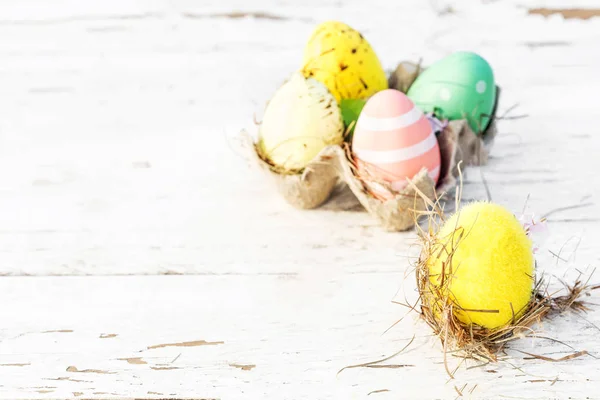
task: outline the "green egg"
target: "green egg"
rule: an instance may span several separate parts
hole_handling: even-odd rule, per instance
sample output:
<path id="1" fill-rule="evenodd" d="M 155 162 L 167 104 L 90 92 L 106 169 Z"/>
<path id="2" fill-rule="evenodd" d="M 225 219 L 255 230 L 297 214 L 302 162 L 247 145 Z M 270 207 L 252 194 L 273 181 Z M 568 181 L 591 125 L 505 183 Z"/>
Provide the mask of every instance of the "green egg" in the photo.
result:
<path id="1" fill-rule="evenodd" d="M 432 112 L 440 118 L 452 120 L 466 118 L 474 132 L 481 133 L 487 128 L 493 114 L 496 98 L 496 88 L 492 69 L 486 60 L 473 52 L 456 52 L 432 65 L 419 75 L 406 94 L 423 112 Z"/>

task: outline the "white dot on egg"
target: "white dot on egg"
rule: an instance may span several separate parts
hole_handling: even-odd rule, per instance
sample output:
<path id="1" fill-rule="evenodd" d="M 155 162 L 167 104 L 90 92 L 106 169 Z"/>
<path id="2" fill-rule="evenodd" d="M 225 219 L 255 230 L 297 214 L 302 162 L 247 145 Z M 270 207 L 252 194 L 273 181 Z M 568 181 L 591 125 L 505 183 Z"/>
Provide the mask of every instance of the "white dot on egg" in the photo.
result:
<path id="1" fill-rule="evenodd" d="M 486 91 L 487 86 L 485 81 L 481 80 L 477 82 L 475 88 L 477 92 L 477 93 L 482 94 Z"/>
<path id="2" fill-rule="evenodd" d="M 442 88 L 439 93 L 439 97 L 443 100 L 446 101 L 450 100 L 451 96 L 451 95 L 450 91 L 446 88 Z"/>

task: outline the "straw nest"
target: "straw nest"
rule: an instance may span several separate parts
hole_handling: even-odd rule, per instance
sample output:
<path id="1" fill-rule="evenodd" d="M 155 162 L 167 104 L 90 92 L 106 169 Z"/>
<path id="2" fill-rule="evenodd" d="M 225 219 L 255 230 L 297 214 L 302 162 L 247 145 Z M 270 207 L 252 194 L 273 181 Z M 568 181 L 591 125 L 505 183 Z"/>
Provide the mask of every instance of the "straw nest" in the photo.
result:
<path id="1" fill-rule="evenodd" d="M 430 202 L 429 222 L 426 229 L 417 224 L 418 237 L 422 250 L 415 267 L 420 306 L 411 306 L 431 328 L 441 342 L 444 353 L 444 365 L 449 376 L 453 378 L 453 373 L 448 364 L 448 355 L 456 356 L 464 360 L 473 359 L 482 362 L 496 362 L 508 343 L 536 333 L 532 326 L 553 315 L 570 310 L 576 312 L 586 312 L 588 308 L 582 297 L 589 294 L 591 290 L 600 289 L 600 285 L 593 285 L 589 283 L 591 275 L 585 279 L 581 273 L 573 284 L 562 282 L 565 290 L 559 296 L 557 292 L 549 292 L 548 285 L 543 277 L 536 274 L 534 286 L 530 300 L 524 310 L 515 310 L 511 321 L 504 326 L 493 329 L 487 329 L 474 324 L 466 324 L 457 319 L 455 311 L 461 307 L 451 298 L 448 288 L 451 277 L 439 285 L 431 282 L 429 273 L 428 260 L 439 255 L 439 251 L 447 251 L 450 262 L 455 251 L 461 242 L 460 238 L 448 248 L 448 241 L 437 237 L 436 234 L 446 218 L 439 204 Z M 527 353 L 531 357 L 547 361 L 563 361 L 585 355 L 588 351 L 579 351 L 558 360 Z M 456 194 L 456 204 L 458 210 L 460 186 Z M 455 230 L 456 235 L 464 234 Z M 486 312 L 491 310 L 480 310 Z"/>

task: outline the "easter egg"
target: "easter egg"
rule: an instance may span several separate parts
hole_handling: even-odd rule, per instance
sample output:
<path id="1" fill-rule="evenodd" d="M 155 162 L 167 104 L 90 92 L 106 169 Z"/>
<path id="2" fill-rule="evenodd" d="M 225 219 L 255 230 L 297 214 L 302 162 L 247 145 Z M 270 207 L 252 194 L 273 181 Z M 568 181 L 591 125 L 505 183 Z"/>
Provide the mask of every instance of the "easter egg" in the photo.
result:
<path id="1" fill-rule="evenodd" d="M 487 127 L 491 119 L 496 99 L 496 89 L 493 71 L 487 61 L 477 54 L 469 52 L 456 52 L 432 65 L 419 75 L 406 94 L 425 112 L 433 112 L 439 118 L 452 120 L 466 118 L 472 130 L 476 133 L 483 132 Z"/>
<path id="2" fill-rule="evenodd" d="M 430 177 L 437 183 L 440 172 L 440 149 L 435 135 L 429 122 L 421 110 L 403 93 L 394 89 L 387 89 L 372 96 L 366 103 L 358 119 L 352 140 L 352 150 L 357 163 L 359 175 L 373 194 L 377 197 L 385 199 L 392 197 L 388 191 L 382 189 L 378 181 L 388 182 L 393 190 L 400 191 L 408 184 L 407 179 L 413 178 L 423 167 L 427 168 Z"/>
<path id="3" fill-rule="evenodd" d="M 534 260 L 531 241 L 528 237 L 523 227 L 512 213 L 500 205 L 486 202 L 477 202 L 465 206 L 446 221 L 436 236 L 436 243 L 427 262 L 431 284 L 440 288 L 439 292 L 454 304 L 453 310 L 457 318 L 465 324 L 474 324 L 490 329 L 501 327 L 520 317 L 525 311 L 531 297 L 534 280 Z"/>
<path id="4" fill-rule="evenodd" d="M 343 143 L 344 128 L 340 109 L 335 99 L 323 84 L 312 78 L 306 79 L 301 72 L 295 72 L 290 79 L 279 88 L 267 105 L 259 131 L 258 150 L 264 159 L 286 172 L 300 172 L 325 146 Z"/>
<path id="5" fill-rule="evenodd" d="M 306 77 L 313 77 L 323 83 L 335 97 L 338 103 L 343 99 L 360 99 L 367 98 L 377 92 L 388 88 L 388 84 L 386 74 L 377 56 L 368 42 L 360 33 L 344 23 L 335 21 L 327 21 L 316 27 L 304 49 L 303 66 L 303 72 Z"/>

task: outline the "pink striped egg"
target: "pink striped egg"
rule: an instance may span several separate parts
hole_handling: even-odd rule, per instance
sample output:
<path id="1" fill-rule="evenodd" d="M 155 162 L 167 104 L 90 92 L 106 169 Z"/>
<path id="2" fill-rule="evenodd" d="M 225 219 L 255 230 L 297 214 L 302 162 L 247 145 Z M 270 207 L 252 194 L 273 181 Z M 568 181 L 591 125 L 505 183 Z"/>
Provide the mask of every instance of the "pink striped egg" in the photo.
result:
<path id="1" fill-rule="evenodd" d="M 358 168 L 358 172 L 372 194 L 379 198 L 386 199 L 393 198 L 392 194 L 377 182 L 385 181 L 390 183 L 393 190 L 400 191 L 408 184 L 407 179 L 413 178 L 423 167 L 427 168 L 429 174 L 436 184 L 439 177 L 441 160 L 439 146 L 431 125 L 421 110 L 403 93 L 394 89 L 387 89 L 374 94 L 366 103 L 358 119 L 352 141 L 352 149 Z"/>

